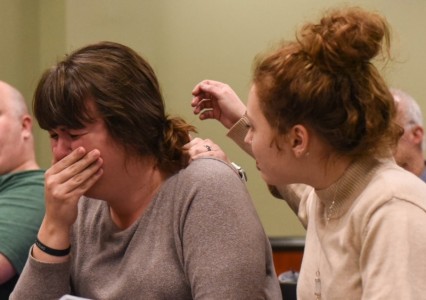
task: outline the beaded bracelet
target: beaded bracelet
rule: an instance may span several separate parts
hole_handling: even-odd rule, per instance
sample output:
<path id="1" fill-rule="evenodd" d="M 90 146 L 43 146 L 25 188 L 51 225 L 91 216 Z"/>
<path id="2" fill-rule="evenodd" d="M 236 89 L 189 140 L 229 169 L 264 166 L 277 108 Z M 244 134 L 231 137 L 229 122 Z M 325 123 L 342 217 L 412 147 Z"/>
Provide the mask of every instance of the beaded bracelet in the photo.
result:
<path id="1" fill-rule="evenodd" d="M 42 251 L 50 255 L 55 256 L 62 257 L 60 256 L 65 256 L 69 254 L 71 249 L 71 246 L 70 246 L 66 249 L 60 250 L 51 248 L 45 245 L 37 238 L 36 237 L 35 244 L 41 251 Z"/>

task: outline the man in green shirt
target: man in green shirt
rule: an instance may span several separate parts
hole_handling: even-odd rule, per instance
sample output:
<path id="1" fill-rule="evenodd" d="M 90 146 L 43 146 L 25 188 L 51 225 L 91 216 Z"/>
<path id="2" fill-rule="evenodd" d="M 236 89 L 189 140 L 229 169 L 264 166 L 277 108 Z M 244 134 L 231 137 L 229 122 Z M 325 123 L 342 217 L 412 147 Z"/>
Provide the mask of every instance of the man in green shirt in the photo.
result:
<path id="1" fill-rule="evenodd" d="M 16 281 L 25 264 L 30 246 L 34 243 L 44 212 L 44 171 L 40 169 L 35 159 L 34 144 L 32 132 L 32 119 L 28 111 L 26 103 L 21 93 L 7 83 L 0 81 L 0 299 L 7 298 L 13 288 Z"/>

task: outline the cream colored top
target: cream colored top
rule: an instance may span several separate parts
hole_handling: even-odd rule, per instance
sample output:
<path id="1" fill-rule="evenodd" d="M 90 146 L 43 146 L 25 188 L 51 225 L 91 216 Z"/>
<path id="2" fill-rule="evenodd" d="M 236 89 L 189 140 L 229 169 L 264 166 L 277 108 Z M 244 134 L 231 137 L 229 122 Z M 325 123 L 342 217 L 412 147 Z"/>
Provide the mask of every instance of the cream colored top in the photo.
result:
<path id="1" fill-rule="evenodd" d="M 310 187 L 300 185 L 277 188 L 280 194 L 298 214 L 299 218 L 307 230 L 305 249 L 298 285 L 298 299 L 315 299 L 315 281 L 318 270 L 322 299 L 426 299 L 426 184 L 416 176 L 398 167 L 391 158 L 382 160 L 371 158 L 354 162 L 336 183 L 324 190 L 315 190 Z M 334 199 L 334 211 L 327 222 L 327 211 Z M 231 130 L 227 135 L 233 138 L 235 131 Z M 240 121 L 240 128 L 246 127 Z"/>

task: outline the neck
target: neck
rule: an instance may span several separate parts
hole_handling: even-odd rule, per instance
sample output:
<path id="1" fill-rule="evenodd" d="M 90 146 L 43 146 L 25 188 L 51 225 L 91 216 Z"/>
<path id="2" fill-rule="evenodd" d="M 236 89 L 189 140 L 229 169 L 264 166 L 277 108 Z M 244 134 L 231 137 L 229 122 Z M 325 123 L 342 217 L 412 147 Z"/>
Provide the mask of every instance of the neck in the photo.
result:
<path id="1" fill-rule="evenodd" d="M 38 170 L 40 169 L 39 165 L 34 161 L 36 160 L 27 160 L 17 166 L 12 170 L 11 169 L 10 173 L 14 173 L 23 171 Z"/>
<path id="2" fill-rule="evenodd" d="M 330 186 L 338 180 L 345 172 L 351 163 L 353 161 L 349 158 L 343 156 L 329 155 L 325 158 L 321 159 L 318 163 L 319 168 L 318 168 L 317 172 L 312 172 L 311 182 L 310 185 L 317 189 L 322 189 L 326 188 Z"/>
<path id="3" fill-rule="evenodd" d="M 168 176 L 163 172 L 159 170 L 156 166 L 153 166 L 144 172 L 140 172 L 129 177 L 126 179 L 132 182 L 130 185 L 125 185 L 123 189 L 121 189 L 119 198 L 115 201 L 109 201 L 111 217 L 114 222 L 120 229 L 124 229 L 130 226 L 141 216 L 153 199 Z M 134 184 L 134 178 L 139 178 L 138 184 Z"/>

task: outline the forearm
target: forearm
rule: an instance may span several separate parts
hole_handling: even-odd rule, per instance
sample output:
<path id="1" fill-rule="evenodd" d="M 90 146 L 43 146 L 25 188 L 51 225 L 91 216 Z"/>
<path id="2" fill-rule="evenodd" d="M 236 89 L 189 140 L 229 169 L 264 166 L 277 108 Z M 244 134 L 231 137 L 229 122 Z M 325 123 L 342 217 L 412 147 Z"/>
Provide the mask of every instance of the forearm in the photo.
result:
<path id="1" fill-rule="evenodd" d="M 50 248 L 60 250 L 66 249 L 70 247 L 70 229 L 66 227 L 62 228 L 50 223 L 46 217 L 43 220 L 43 221 L 38 234 L 39 241 Z M 65 262 L 69 260 L 69 255 L 57 256 L 49 254 L 38 246 L 34 246 L 32 253 L 33 257 L 39 261 L 47 263 L 61 263 Z"/>

